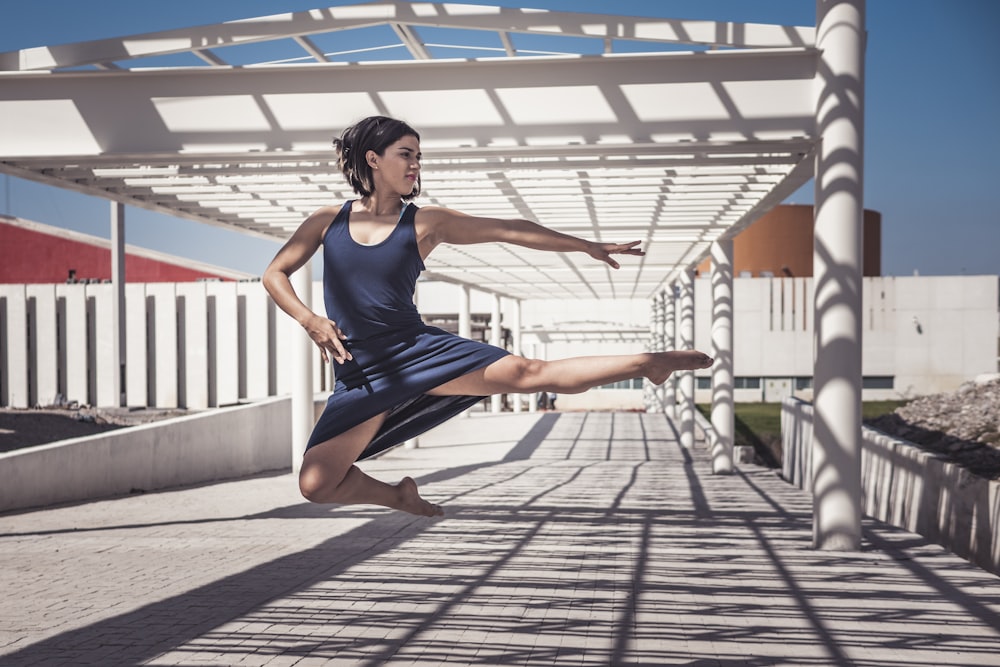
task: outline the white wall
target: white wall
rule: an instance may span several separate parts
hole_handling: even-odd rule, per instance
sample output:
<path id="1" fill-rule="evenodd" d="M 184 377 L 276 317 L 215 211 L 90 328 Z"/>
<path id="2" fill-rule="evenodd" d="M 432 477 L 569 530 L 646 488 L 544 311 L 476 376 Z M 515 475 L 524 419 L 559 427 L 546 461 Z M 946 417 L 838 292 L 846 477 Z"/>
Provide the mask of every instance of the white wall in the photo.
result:
<path id="1" fill-rule="evenodd" d="M 272 304 L 259 283 L 128 284 L 126 292 L 126 404 L 199 409 L 289 392 L 288 349 L 305 332 Z M 976 375 L 997 372 L 998 280 L 996 276 L 866 278 L 863 282 L 863 375 L 894 377 L 893 389 L 864 389 L 865 399 L 894 398 L 953 390 Z M 82 404 L 114 406 L 110 341 L 110 285 L 0 285 L 0 406 L 23 407 L 51 404 L 57 394 Z M 812 278 L 737 278 L 734 282 L 734 370 L 737 378 L 762 378 L 760 389 L 736 388 L 736 401 L 774 400 L 790 379 L 812 377 Z M 523 329 L 577 322 L 609 322 L 648 328 L 651 304 L 646 299 L 597 300 L 532 300 L 521 304 Z M 643 351 L 646 341 L 546 343 L 526 332 L 523 341 L 525 355 L 549 359 L 598 354 L 625 354 Z M 420 282 L 417 299 L 422 313 L 457 313 L 458 285 Z M 710 285 L 707 277 L 695 281 L 695 347 L 710 350 Z M 331 391 L 333 376 L 313 348 L 314 390 Z M 491 312 L 491 295 L 472 289 L 471 308 L 474 312 Z M 502 318 L 507 327 L 513 321 L 514 301 L 501 299 Z M 323 311 L 321 284 L 314 283 L 314 310 Z M 698 401 L 710 401 L 710 389 L 697 390 Z M 603 403 L 609 407 L 629 401 L 616 397 Z M 809 390 L 796 394 L 809 399 Z"/>

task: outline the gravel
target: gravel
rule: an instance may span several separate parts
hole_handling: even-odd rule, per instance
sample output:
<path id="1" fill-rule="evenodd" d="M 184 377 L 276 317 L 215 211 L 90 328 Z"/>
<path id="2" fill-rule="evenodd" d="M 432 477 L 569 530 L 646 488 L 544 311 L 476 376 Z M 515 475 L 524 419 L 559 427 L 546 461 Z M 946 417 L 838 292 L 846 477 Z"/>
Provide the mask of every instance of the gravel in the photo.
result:
<path id="1" fill-rule="evenodd" d="M 992 377 L 986 380 L 963 384 L 957 391 L 920 397 L 898 408 L 892 413 L 867 422 L 869 426 L 888 434 L 904 439 L 957 464 L 986 479 L 1000 479 L 1000 378 Z"/>

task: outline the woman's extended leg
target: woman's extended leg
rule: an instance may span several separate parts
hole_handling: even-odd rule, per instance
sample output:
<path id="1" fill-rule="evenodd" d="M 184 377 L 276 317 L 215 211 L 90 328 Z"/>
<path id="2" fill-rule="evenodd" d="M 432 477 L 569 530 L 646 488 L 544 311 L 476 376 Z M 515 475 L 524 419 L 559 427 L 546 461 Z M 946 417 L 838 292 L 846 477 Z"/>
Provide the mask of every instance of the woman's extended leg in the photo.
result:
<path id="1" fill-rule="evenodd" d="M 304 456 L 299 477 L 299 486 L 303 496 L 312 502 L 321 503 L 356 504 L 374 504 L 425 516 L 439 516 L 444 513 L 439 506 L 428 502 L 419 495 L 417 485 L 411 477 L 405 477 L 396 486 L 374 479 L 363 472 L 353 463 L 375 435 L 386 417 L 383 413 L 333 438 L 308 449 Z"/>
<path id="2" fill-rule="evenodd" d="M 484 368 L 443 384 L 427 393 L 438 395 L 488 395 L 507 392 L 526 393 L 545 391 L 567 394 L 580 393 L 590 388 L 637 377 L 646 377 L 656 384 L 661 384 L 675 371 L 708 368 L 714 361 L 703 353 L 691 350 L 627 355 L 580 357 L 551 361 L 534 360 L 512 355 L 503 358 Z"/>

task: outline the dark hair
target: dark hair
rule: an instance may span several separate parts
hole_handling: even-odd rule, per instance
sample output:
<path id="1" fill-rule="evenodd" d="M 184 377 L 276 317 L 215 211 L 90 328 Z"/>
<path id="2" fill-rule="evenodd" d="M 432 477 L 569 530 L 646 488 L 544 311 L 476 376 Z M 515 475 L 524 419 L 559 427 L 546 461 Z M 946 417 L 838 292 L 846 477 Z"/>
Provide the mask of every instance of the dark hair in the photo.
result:
<path id="1" fill-rule="evenodd" d="M 370 150 L 381 156 L 388 147 L 405 136 L 415 136 L 419 142 L 420 135 L 405 122 L 383 116 L 370 116 L 345 129 L 341 135 L 333 140 L 338 166 L 355 192 L 362 196 L 370 196 L 374 189 L 371 166 L 367 163 L 366 154 Z M 420 194 L 420 181 L 418 177 L 411 194 L 402 198 L 408 201 Z"/>

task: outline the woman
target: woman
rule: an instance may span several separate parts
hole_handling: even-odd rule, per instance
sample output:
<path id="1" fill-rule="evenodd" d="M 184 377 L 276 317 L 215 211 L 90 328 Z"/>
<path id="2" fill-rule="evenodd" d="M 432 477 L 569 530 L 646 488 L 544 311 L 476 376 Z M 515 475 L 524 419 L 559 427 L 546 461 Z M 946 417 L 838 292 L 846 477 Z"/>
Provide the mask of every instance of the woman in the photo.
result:
<path id="1" fill-rule="evenodd" d="M 637 242 L 622 244 L 590 242 L 547 229 L 529 221 L 474 217 L 441 207 L 418 207 L 408 202 L 420 193 L 420 156 L 419 133 L 401 121 L 379 116 L 363 119 L 334 140 L 339 166 L 359 198 L 339 206 L 323 207 L 308 217 L 274 258 L 263 275 L 264 286 L 280 308 L 297 320 L 320 349 L 323 360 L 338 362 L 336 387 L 312 434 L 302 462 L 299 480 L 302 496 L 317 503 L 374 504 L 425 516 L 443 515 L 442 508 L 423 499 L 411 477 L 391 486 L 363 473 L 354 463 L 424 432 L 491 394 L 544 392 L 579 393 L 593 386 L 644 376 L 659 385 L 675 370 L 707 368 L 713 361 L 701 352 L 687 351 L 569 359 L 548 362 L 512 355 L 503 349 L 458 337 L 423 323 L 413 303 L 414 285 L 426 258 L 440 243 L 465 244 L 504 242 L 546 251 L 583 252 L 618 269 L 612 254 L 642 255 Z M 315 314 L 296 297 L 288 277 L 323 247 L 326 318 Z"/>

